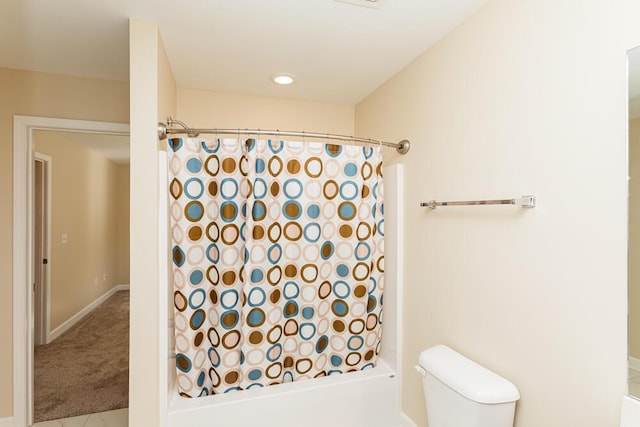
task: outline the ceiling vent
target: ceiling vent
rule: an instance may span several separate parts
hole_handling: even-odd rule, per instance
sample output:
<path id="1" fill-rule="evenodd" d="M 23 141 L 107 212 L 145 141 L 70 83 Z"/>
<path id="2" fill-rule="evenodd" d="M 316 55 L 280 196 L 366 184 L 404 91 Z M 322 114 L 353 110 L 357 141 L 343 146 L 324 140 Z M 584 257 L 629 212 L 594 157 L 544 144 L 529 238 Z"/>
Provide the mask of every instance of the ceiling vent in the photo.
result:
<path id="1" fill-rule="evenodd" d="M 337 1 L 351 4 L 359 6 L 361 6 L 378 9 L 381 8 L 385 0 L 335 0 Z"/>

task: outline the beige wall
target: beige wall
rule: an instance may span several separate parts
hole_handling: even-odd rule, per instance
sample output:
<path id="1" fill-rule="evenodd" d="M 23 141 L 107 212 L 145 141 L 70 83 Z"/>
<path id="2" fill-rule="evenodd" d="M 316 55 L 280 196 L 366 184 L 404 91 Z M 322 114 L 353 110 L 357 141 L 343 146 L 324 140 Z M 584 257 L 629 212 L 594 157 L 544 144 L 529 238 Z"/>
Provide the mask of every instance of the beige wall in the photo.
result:
<path id="1" fill-rule="evenodd" d="M 599 427 L 619 425 L 620 401 L 626 390 L 626 289 L 626 111 L 627 107 L 626 50 L 640 43 L 640 2 L 628 0 L 608 1 L 537 0 L 533 1 L 493 0 L 356 107 L 356 133 L 389 139 L 409 138 L 413 144 L 410 154 L 390 159 L 405 164 L 405 272 L 403 409 L 423 427 L 427 424 L 420 378 L 412 369 L 421 350 L 442 342 L 513 381 L 521 391 L 516 423 L 518 427 L 565 426 Z M 426 209 L 417 207 L 420 201 L 511 197 L 535 193 L 539 205 L 533 210 L 505 206 Z"/>
<path id="2" fill-rule="evenodd" d="M 630 178 L 629 185 L 629 355 L 640 360 L 640 118 L 629 121 L 629 174 Z"/>
<path id="3" fill-rule="evenodd" d="M 12 231 L 12 169 L 13 115 L 24 115 L 118 122 L 125 123 L 129 121 L 128 95 L 128 83 L 124 82 L 81 78 L 0 68 L 0 140 L 0 219 L 0 292 L 3 296 L 0 301 L 0 418 L 11 416 L 13 411 L 12 390 Z"/>
<path id="4" fill-rule="evenodd" d="M 293 130 L 326 133 L 336 133 L 352 135 L 354 131 L 354 106 L 285 99 L 183 89 L 178 89 L 177 102 L 178 119 L 193 127 L 213 128 L 268 129 Z"/>
<path id="5" fill-rule="evenodd" d="M 130 221 L 129 217 L 130 209 L 130 166 L 127 164 L 117 164 L 118 198 L 116 217 L 117 217 L 117 228 L 118 232 L 116 246 L 116 272 L 115 285 L 130 284 Z"/>
<path id="6" fill-rule="evenodd" d="M 121 200 L 118 165 L 99 152 L 91 149 L 77 138 L 79 134 L 53 131 L 35 131 L 34 150 L 51 157 L 52 169 L 51 244 L 50 264 L 51 272 L 50 295 L 50 332 L 79 312 L 117 284 L 118 241 L 125 239 L 118 227 L 118 217 L 121 210 L 119 205 Z M 96 135 L 82 134 L 82 138 L 89 142 Z M 67 235 L 68 243 L 63 244 L 61 238 L 63 233 Z M 128 190 L 125 207 L 128 219 Z"/>
<path id="7" fill-rule="evenodd" d="M 136 426 L 140 425 L 159 426 L 164 424 L 161 408 L 166 402 L 167 392 L 163 385 L 167 375 L 167 351 L 165 322 L 167 313 L 161 314 L 165 309 L 165 295 L 160 295 L 158 216 L 159 199 L 158 184 L 159 180 L 157 122 L 169 115 L 175 115 L 175 83 L 158 30 L 157 25 L 132 18 L 130 22 L 130 71 L 131 91 L 130 98 L 131 120 L 131 264 L 130 268 L 131 280 L 130 371 L 136 373 L 130 376 L 129 387 L 129 425 Z"/>

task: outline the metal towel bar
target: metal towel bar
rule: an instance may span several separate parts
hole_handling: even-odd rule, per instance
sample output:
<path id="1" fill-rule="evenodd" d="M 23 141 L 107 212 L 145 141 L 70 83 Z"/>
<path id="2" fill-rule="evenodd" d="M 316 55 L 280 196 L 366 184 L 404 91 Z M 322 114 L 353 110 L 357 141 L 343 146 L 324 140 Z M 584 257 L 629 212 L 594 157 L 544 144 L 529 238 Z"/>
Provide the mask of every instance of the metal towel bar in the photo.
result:
<path id="1" fill-rule="evenodd" d="M 507 199 L 491 200 L 467 201 L 458 201 L 440 202 L 433 200 L 426 202 L 421 202 L 419 207 L 427 207 L 434 210 L 438 206 L 460 206 L 483 205 L 514 205 L 521 206 L 524 208 L 534 208 L 536 204 L 536 197 L 531 195 L 527 196 L 522 196 L 518 198 Z"/>

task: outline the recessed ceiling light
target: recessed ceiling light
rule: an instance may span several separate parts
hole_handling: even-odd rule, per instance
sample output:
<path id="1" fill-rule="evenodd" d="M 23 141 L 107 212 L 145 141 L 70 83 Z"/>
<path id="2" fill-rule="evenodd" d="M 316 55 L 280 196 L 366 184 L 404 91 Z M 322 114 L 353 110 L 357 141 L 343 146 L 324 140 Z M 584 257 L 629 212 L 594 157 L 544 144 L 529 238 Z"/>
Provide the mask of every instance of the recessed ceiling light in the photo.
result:
<path id="1" fill-rule="evenodd" d="M 294 82 L 294 78 L 292 75 L 288 74 L 278 74 L 273 76 L 272 77 L 272 81 L 277 84 L 282 85 L 289 85 L 293 83 Z"/>

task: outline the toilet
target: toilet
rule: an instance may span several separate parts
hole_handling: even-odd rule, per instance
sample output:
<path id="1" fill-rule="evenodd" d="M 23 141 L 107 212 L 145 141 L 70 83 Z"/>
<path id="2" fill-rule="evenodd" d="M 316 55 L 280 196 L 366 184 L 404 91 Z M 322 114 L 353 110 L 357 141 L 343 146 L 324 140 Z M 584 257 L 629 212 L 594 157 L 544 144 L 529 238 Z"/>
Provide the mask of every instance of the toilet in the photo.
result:
<path id="1" fill-rule="evenodd" d="M 518 389 L 512 383 L 444 345 L 438 345 L 422 352 L 419 357 L 419 364 L 416 368 L 423 376 L 423 382 L 429 427 L 513 427 L 516 402 L 520 397 Z"/>

